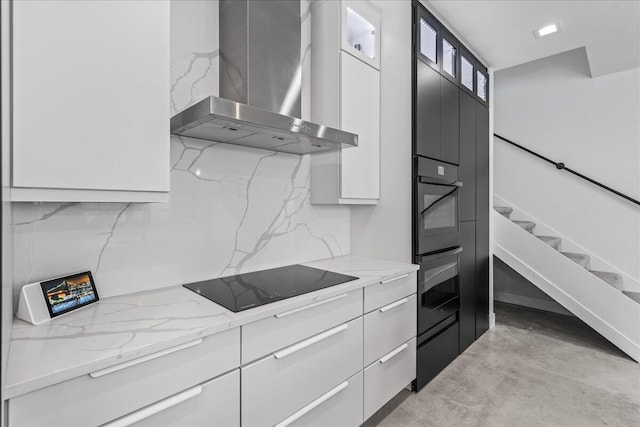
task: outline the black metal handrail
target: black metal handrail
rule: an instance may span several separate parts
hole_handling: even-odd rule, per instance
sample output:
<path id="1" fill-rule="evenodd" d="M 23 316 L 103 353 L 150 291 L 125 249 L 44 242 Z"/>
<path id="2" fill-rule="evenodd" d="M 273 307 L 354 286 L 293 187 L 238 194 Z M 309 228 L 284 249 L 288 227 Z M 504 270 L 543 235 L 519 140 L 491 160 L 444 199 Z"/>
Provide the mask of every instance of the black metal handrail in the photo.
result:
<path id="1" fill-rule="evenodd" d="M 570 168 L 561 162 L 556 162 L 523 146 L 495 133 L 493 135 L 498 138 L 520 149 L 553 165 L 560 170 L 564 170 L 585 180 L 606 190 L 635 204 L 640 206 L 640 201 L 637 200 L 621 192 L 611 188 Z"/>

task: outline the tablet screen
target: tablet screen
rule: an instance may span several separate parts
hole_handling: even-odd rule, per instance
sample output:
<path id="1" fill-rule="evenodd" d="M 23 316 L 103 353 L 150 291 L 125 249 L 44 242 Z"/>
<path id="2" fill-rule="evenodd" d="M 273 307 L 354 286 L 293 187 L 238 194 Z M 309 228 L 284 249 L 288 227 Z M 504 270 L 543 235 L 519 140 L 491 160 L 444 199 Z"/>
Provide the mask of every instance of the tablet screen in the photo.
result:
<path id="1" fill-rule="evenodd" d="M 47 281 L 41 283 L 42 290 L 44 295 L 49 313 L 52 318 L 92 303 L 99 300 L 99 299 L 91 273 L 90 271 L 85 272 L 72 275 Z"/>

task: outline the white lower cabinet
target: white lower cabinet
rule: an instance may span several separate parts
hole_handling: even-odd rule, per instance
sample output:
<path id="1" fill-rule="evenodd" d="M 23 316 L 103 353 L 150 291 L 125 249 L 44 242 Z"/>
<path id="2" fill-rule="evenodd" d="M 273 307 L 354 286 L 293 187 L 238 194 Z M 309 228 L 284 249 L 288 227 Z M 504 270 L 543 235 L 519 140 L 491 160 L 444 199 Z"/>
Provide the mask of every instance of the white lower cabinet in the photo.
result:
<path id="1" fill-rule="evenodd" d="M 417 323 L 416 302 L 416 294 L 411 295 L 390 303 L 364 316 L 364 365 L 368 365 L 399 346 L 411 338 L 416 336 Z"/>
<path id="2" fill-rule="evenodd" d="M 175 426 L 190 427 L 236 427 L 240 425 L 240 374 L 238 369 L 230 373 L 208 382 L 186 390 L 105 425 L 104 427 L 122 427 L 126 426 L 145 427 Z"/>
<path id="3" fill-rule="evenodd" d="M 361 371 L 355 375 L 330 390 L 275 426 L 278 427 L 300 427 L 304 426 L 309 427 L 356 427 L 363 423 L 363 372 Z"/>
<path id="4" fill-rule="evenodd" d="M 416 292 L 417 282 L 417 272 L 412 272 L 386 278 L 377 283 L 367 287 L 364 290 L 364 313 L 368 313 L 392 302 Z"/>
<path id="5" fill-rule="evenodd" d="M 8 407 L 8 426 L 63 426 L 67 427 L 101 425 L 147 406 L 152 405 L 177 393 L 194 387 L 240 366 L 240 332 L 239 327 L 204 338 L 196 340 L 98 371 L 10 399 Z"/>
<path id="6" fill-rule="evenodd" d="M 243 427 L 274 425 L 284 420 L 300 409 L 361 370 L 363 365 L 363 333 L 362 316 L 354 320 L 328 330 L 273 353 L 265 358 L 242 368 L 241 377 L 241 393 L 242 423 Z"/>
<path id="7" fill-rule="evenodd" d="M 364 370 L 364 419 L 366 420 L 378 410 L 405 387 L 415 379 L 416 375 L 416 339 L 414 337 L 374 362 Z"/>
<path id="8" fill-rule="evenodd" d="M 335 326 L 346 322 L 362 315 L 362 306 L 363 302 L 362 289 L 359 289 L 320 300 L 313 303 L 277 314 L 242 326 L 242 363 L 246 364 L 277 350 Z"/>

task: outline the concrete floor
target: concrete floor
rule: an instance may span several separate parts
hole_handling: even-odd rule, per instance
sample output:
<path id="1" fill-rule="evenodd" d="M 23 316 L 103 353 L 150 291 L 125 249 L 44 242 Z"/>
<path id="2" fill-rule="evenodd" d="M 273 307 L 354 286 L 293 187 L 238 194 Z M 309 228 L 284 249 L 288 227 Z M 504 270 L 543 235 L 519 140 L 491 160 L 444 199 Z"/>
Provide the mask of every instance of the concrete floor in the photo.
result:
<path id="1" fill-rule="evenodd" d="M 640 365 L 630 359 L 576 318 L 496 302 L 496 326 L 481 337 L 438 376 L 417 394 L 403 391 L 365 423 L 365 427 L 440 426 L 565 426 L 569 427 L 598 426 L 640 426 Z"/>

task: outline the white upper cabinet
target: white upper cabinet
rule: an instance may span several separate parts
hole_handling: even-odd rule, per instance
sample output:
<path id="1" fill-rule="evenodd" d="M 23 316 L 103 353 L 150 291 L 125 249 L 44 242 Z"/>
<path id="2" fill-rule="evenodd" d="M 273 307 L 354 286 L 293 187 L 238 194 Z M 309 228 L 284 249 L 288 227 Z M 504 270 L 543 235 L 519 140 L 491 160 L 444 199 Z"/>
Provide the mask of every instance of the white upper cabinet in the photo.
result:
<path id="1" fill-rule="evenodd" d="M 359 144 L 357 148 L 345 149 L 340 151 L 342 168 L 340 172 L 341 184 L 341 197 L 347 199 L 379 199 L 379 192 L 380 170 L 379 166 L 380 138 L 379 116 L 380 108 L 380 72 L 376 70 L 345 52 L 341 52 L 341 95 L 340 100 L 341 128 L 347 131 L 357 133 L 359 137 Z"/>
<path id="2" fill-rule="evenodd" d="M 377 69 L 380 69 L 380 13 L 368 3 L 364 1 L 341 1 L 341 21 L 342 25 L 341 46 L 342 50 L 351 54 L 357 58 Z"/>
<path id="3" fill-rule="evenodd" d="M 312 7 L 311 118 L 314 122 L 358 134 L 358 147 L 329 152 L 311 154 L 311 202 L 329 204 L 377 204 L 380 194 L 380 12 L 366 1 L 331 1 L 327 2 L 315 2 Z"/>
<path id="4" fill-rule="evenodd" d="M 169 1 L 14 1 L 12 15 L 12 80 L 13 100 L 12 183 L 11 198 L 15 201 L 122 201 L 143 202 L 168 200 L 170 163 L 169 158 L 169 81 L 170 63 L 169 40 Z"/>

